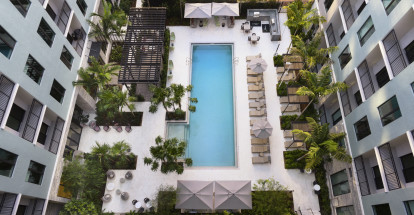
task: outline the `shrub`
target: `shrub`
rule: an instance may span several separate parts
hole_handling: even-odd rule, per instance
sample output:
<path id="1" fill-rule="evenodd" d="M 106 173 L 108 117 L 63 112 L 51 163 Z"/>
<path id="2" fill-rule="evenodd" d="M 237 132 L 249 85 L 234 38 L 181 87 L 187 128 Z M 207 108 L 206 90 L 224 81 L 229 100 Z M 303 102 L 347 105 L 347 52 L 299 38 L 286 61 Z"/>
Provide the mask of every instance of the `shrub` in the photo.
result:
<path id="1" fill-rule="evenodd" d="M 160 86 L 161 88 L 165 88 L 166 87 L 167 77 L 168 67 L 169 55 L 170 37 L 170 32 L 168 28 L 165 31 L 164 42 L 164 46 L 163 61 L 163 65 L 161 73 L 161 82 Z"/>
<path id="2" fill-rule="evenodd" d="M 329 190 L 327 185 L 326 176 L 326 172 L 324 167 L 324 163 L 321 163 L 320 165 L 315 168 L 315 179 L 318 184 L 321 188 L 318 197 L 320 208 L 321 215 L 328 215 L 332 214 L 331 208 L 330 205 L 331 205 L 329 195 Z"/>
<path id="3" fill-rule="evenodd" d="M 285 165 L 285 169 L 304 169 L 306 164 L 306 159 L 302 159 L 299 161 L 296 160 L 301 157 L 305 154 L 307 153 L 307 151 L 301 150 L 294 150 L 292 151 L 285 151 L 283 152 Z"/>
<path id="4" fill-rule="evenodd" d="M 75 215 L 73 214 L 80 215 L 98 215 L 98 211 L 94 204 L 91 202 L 85 199 L 81 199 L 75 200 L 77 199 L 72 199 L 70 202 L 66 203 L 63 209 L 59 213 L 59 215 Z"/>
<path id="5" fill-rule="evenodd" d="M 280 116 L 281 129 L 284 130 L 290 130 L 291 128 L 291 122 L 295 120 L 298 116 L 296 114 L 294 115 L 286 115 Z"/>
<path id="6" fill-rule="evenodd" d="M 96 123 L 99 126 L 107 125 L 109 126 L 117 124 L 119 126 L 128 126 L 126 125 L 135 126 L 141 126 L 142 124 L 142 120 L 143 112 L 122 112 L 118 113 L 114 119 L 115 120 L 110 120 L 103 115 L 99 112 L 97 112 L 97 116 L 95 117 Z"/>
<path id="7" fill-rule="evenodd" d="M 283 60 L 283 56 L 281 55 L 275 55 L 277 56 L 273 56 L 273 60 L 275 68 L 276 67 L 283 67 L 284 65 Z"/>
<path id="8" fill-rule="evenodd" d="M 281 97 L 282 96 L 287 96 L 287 87 L 286 83 L 282 81 L 283 82 L 279 82 L 277 85 L 277 95 Z"/>
<path id="9" fill-rule="evenodd" d="M 181 214 L 179 210 L 175 209 L 176 199 L 176 195 L 177 189 L 172 186 L 168 185 L 161 185 L 158 189 L 158 191 L 154 200 L 156 204 L 157 212 L 157 214 L 164 215 L 170 215 Z"/>
<path id="10" fill-rule="evenodd" d="M 124 46 L 116 44 L 118 45 L 113 46 L 110 54 L 109 61 L 115 63 L 120 64 L 122 59 L 122 57 L 123 47 Z"/>
<path id="11" fill-rule="evenodd" d="M 135 97 L 136 95 L 136 90 L 137 84 L 131 84 L 129 91 L 128 90 L 129 96 L 131 96 Z"/>
<path id="12" fill-rule="evenodd" d="M 145 101 L 145 99 L 143 95 L 141 94 L 137 94 L 136 97 L 137 97 L 137 101 L 140 102 L 141 102 Z"/>

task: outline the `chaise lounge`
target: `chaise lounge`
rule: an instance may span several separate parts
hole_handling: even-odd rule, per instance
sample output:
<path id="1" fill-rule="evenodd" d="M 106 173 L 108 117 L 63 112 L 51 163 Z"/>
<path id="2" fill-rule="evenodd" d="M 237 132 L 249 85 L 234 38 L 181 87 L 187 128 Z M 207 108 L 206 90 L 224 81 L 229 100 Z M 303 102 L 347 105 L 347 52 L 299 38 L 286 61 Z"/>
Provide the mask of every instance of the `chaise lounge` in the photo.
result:
<path id="1" fill-rule="evenodd" d="M 261 157 L 252 157 L 252 163 L 255 164 L 260 164 L 271 163 L 271 160 L 270 156 L 265 156 Z"/>

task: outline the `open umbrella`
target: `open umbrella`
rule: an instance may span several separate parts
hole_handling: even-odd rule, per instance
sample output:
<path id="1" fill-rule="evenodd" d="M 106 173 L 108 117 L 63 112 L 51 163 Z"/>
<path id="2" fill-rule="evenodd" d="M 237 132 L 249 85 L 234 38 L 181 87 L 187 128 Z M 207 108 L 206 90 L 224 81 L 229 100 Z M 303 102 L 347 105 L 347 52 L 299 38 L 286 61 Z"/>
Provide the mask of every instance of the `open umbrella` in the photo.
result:
<path id="1" fill-rule="evenodd" d="M 252 60 L 251 60 L 248 65 L 249 68 L 254 72 L 259 73 L 263 73 L 267 68 L 267 63 L 261 58 L 256 58 Z"/>
<path id="2" fill-rule="evenodd" d="M 226 209 L 252 209 L 251 183 L 251 181 L 215 181 L 215 210 Z"/>
<path id="3" fill-rule="evenodd" d="M 265 139 L 269 137 L 272 133 L 273 128 L 272 127 L 268 121 L 264 119 L 262 119 L 257 121 L 253 124 L 253 128 L 252 128 L 254 135 L 258 138 Z"/>
<path id="4" fill-rule="evenodd" d="M 217 3 L 213 2 L 212 5 L 212 15 L 215 16 L 239 16 L 239 4 L 237 3 Z"/>
<path id="5" fill-rule="evenodd" d="M 211 3 L 186 3 L 185 5 L 185 9 L 184 18 L 211 18 Z"/>
<path id="6" fill-rule="evenodd" d="M 177 198 L 176 209 L 184 209 L 205 210 L 213 210 L 213 182 L 209 181 L 190 181 L 178 180 L 177 183 Z"/>

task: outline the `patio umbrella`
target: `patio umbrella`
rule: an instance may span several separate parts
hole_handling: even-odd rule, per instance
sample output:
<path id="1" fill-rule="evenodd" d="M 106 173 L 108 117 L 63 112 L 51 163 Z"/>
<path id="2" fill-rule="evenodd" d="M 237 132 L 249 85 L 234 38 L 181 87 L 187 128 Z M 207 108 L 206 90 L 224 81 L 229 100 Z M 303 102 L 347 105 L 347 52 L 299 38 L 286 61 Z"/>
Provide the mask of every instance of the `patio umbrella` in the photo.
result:
<path id="1" fill-rule="evenodd" d="M 254 72 L 259 73 L 263 73 L 267 68 L 267 63 L 261 58 L 256 58 L 252 60 L 251 60 L 248 65 L 249 68 Z"/>
<path id="2" fill-rule="evenodd" d="M 252 209 L 251 183 L 251 181 L 215 181 L 215 210 L 222 209 Z"/>
<path id="3" fill-rule="evenodd" d="M 185 209 L 206 210 L 213 210 L 213 182 L 209 181 L 188 181 L 179 180 L 177 183 L 177 198 L 176 209 Z"/>
<path id="4" fill-rule="evenodd" d="M 215 16 L 239 16 L 239 4 L 237 3 L 217 3 L 213 2 L 212 5 L 212 15 Z"/>
<path id="5" fill-rule="evenodd" d="M 253 124 L 253 128 L 252 128 L 254 135 L 258 138 L 265 139 L 269 137 L 272 133 L 273 128 L 272 127 L 268 121 L 264 119 L 262 119 L 257 121 Z"/>
<path id="6" fill-rule="evenodd" d="M 185 6 L 185 11 L 184 18 L 211 18 L 211 3 L 186 3 Z"/>

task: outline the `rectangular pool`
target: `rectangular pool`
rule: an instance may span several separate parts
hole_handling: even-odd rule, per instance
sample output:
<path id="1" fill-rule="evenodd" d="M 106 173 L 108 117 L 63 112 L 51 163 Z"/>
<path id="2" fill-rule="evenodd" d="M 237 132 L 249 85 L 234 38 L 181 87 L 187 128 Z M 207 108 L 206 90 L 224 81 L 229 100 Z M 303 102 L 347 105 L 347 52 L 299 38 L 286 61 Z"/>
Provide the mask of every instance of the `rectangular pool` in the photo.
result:
<path id="1" fill-rule="evenodd" d="M 190 114 L 190 119 L 188 127 L 188 146 L 186 156 L 193 158 L 193 166 L 235 166 L 234 112 L 233 97 L 233 69 L 232 58 L 233 46 L 230 44 L 192 44 L 192 69 L 191 82 L 193 89 L 190 96 L 198 99 L 196 106 L 196 112 Z"/>

